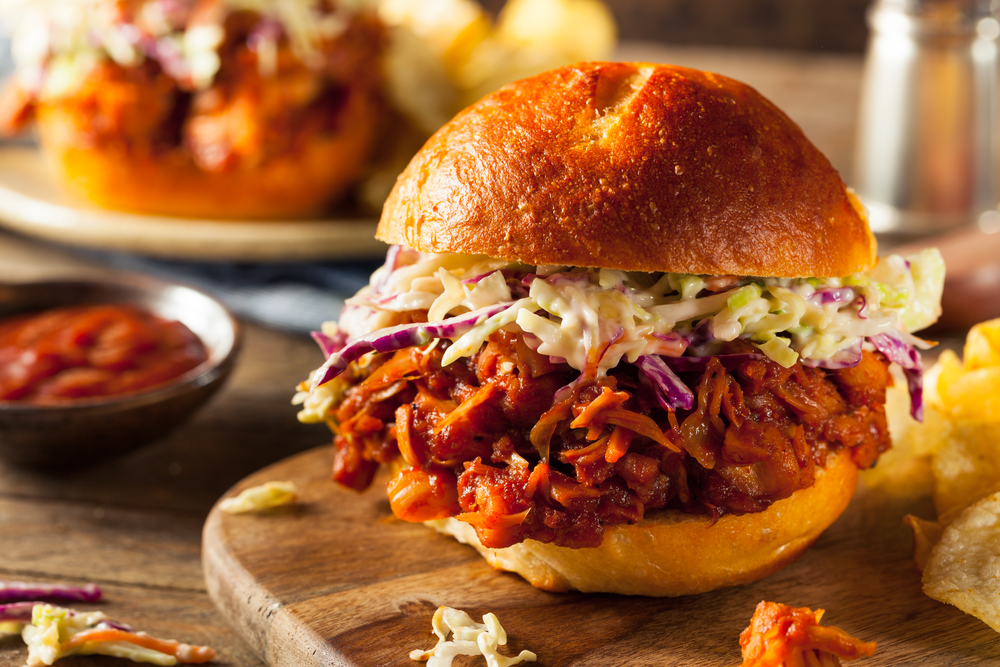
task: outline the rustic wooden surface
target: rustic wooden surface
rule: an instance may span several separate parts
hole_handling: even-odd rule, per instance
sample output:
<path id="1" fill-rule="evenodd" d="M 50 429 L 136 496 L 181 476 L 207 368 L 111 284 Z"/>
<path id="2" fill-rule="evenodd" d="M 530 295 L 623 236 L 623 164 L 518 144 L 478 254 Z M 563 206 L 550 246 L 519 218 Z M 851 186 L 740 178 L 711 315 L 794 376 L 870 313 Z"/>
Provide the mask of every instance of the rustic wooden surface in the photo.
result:
<path id="1" fill-rule="evenodd" d="M 420 525 L 393 519 L 381 483 L 361 494 L 339 488 L 329 482 L 332 448 L 324 447 L 292 457 L 251 476 L 232 491 L 274 480 L 293 480 L 301 490 L 301 503 L 255 515 L 228 515 L 213 509 L 204 529 L 203 560 L 210 594 L 259 654 L 276 667 L 336 665 L 369 666 L 406 663 L 409 650 L 434 646 L 429 619 L 440 604 L 466 610 L 477 620 L 488 611 L 496 613 L 510 637 L 510 655 L 526 648 L 537 653 L 539 666 L 671 665 L 732 667 L 740 662 L 738 637 L 760 599 L 829 610 L 823 620 L 880 645 L 874 657 L 863 662 L 868 666 L 918 664 L 935 667 L 1000 664 L 1000 635 L 979 621 L 923 595 L 911 555 L 911 540 L 901 518 L 909 511 L 934 516 L 927 499 L 862 488 L 846 512 L 801 559 L 778 574 L 754 584 L 678 599 L 651 599 L 610 595 L 554 594 L 536 590 L 515 575 L 492 570 L 473 550 Z"/>
<path id="2" fill-rule="evenodd" d="M 912 590 L 917 581 L 908 559 L 908 543 L 897 521 L 884 524 L 893 536 L 886 557 L 853 561 L 856 543 L 874 539 L 870 531 L 853 534 L 850 525 L 867 526 L 862 498 L 835 530 L 848 533 L 846 541 L 824 538 L 819 548 L 791 569 L 752 588 L 675 601 L 621 600 L 607 596 L 552 596 L 532 590 L 512 575 L 498 575 L 466 550 L 417 526 L 355 520 L 363 536 L 378 528 L 406 534 L 408 539 L 389 553 L 361 549 L 364 543 L 345 531 L 330 554 L 312 543 L 288 560 L 315 563 L 310 583 L 303 583 L 299 566 L 286 582 L 267 579 L 282 600 L 295 602 L 273 613 L 284 623 L 304 618 L 346 650 L 355 652 L 378 639 L 385 664 L 410 664 L 404 654 L 411 648 L 430 646 L 429 617 L 438 601 L 469 608 L 472 612 L 496 611 L 512 633 L 511 647 L 537 650 L 548 664 L 584 663 L 627 664 L 635 645 L 648 646 L 646 664 L 664 665 L 689 659 L 697 644 L 699 659 L 729 665 L 738 663 L 735 638 L 752 611 L 748 590 L 763 598 L 802 588 L 783 602 L 828 607 L 828 620 L 881 643 L 877 660 L 939 650 L 961 663 L 998 656 L 995 641 L 976 620 L 919 596 L 904 611 L 890 602 L 904 584 Z M 219 652 L 216 664 L 253 667 L 264 663 L 230 623 L 238 614 L 218 612 L 208 595 L 201 568 L 201 529 L 213 503 L 236 483 L 257 470 L 330 440 L 324 427 L 299 425 L 289 404 L 294 385 L 322 360 L 311 340 L 247 324 L 244 350 L 229 383 L 204 409 L 172 435 L 125 458 L 84 470 L 56 474 L 19 470 L 0 463 L 0 579 L 96 582 L 106 590 L 106 600 L 93 606 L 157 635 L 213 645 Z M 719 71 L 750 82 L 785 109 L 848 178 L 861 62 L 859 57 L 629 46 L 622 57 L 669 62 Z M 0 231 L 0 281 L 100 274 L 103 270 L 66 249 Z M 278 526 L 289 520 L 309 532 L 323 516 L 342 523 L 337 507 L 314 503 L 287 515 L 278 514 L 247 526 Z M 317 478 L 306 487 L 309 493 L 340 493 L 323 481 L 327 469 L 312 452 L 295 464 Z M 845 579 L 857 583 L 856 590 L 878 592 L 850 605 L 835 604 L 827 593 Z M 23 665 L 26 652 L 18 637 L 0 637 L 0 667 Z M 355 558 L 367 563 L 369 579 L 345 584 L 340 566 Z M 678 630 L 673 628 L 689 613 L 704 630 L 677 649 Z M 431 554 L 447 565 L 422 580 L 411 568 Z M 346 497 L 374 520 L 387 514 L 384 502 Z M 121 660 L 96 656 L 65 660 L 66 667 L 120 665 Z M 336 601 L 335 614 L 307 602 L 303 585 Z M 554 610 L 569 603 L 574 613 L 544 618 L 544 631 L 535 627 L 539 606 Z M 819 557 L 832 568 L 819 580 L 808 579 L 806 568 Z M 288 552 L 277 540 L 269 558 L 282 568 Z M 293 657 L 271 649 L 271 659 L 294 665 Z M 477 583 L 490 583 L 493 596 L 482 599 Z M 460 575 L 466 587 L 438 589 Z M 621 615 L 623 609 L 644 609 L 641 619 Z M 376 595 L 374 600 L 345 593 L 350 589 Z M 343 626 L 344 608 L 360 610 Z M 600 623 L 582 626 L 577 619 L 581 614 Z M 397 594 L 405 584 L 412 597 Z M 585 655 L 584 645 L 600 647 Z"/>
<path id="3" fill-rule="evenodd" d="M 323 358 L 311 340 L 245 324 L 245 346 L 231 380 L 193 419 L 168 437 L 122 459 L 83 470 L 58 473 L 22 470 L 0 463 L 0 580 L 95 582 L 106 592 L 104 601 L 79 608 L 95 609 L 159 636 L 213 646 L 219 652 L 214 664 L 250 667 L 263 664 L 216 609 L 206 593 L 200 562 L 201 531 L 206 515 L 216 499 L 241 478 L 281 458 L 324 442 L 326 434 L 298 423 L 290 399 L 295 385 Z M 61 249 L 0 232 L 0 280 L 29 280 L 55 275 L 100 275 L 106 271 Z M 23 665 L 27 653 L 19 636 L 0 635 L 0 667 Z M 128 664 L 120 660 L 96 656 L 65 659 L 66 667 Z"/>

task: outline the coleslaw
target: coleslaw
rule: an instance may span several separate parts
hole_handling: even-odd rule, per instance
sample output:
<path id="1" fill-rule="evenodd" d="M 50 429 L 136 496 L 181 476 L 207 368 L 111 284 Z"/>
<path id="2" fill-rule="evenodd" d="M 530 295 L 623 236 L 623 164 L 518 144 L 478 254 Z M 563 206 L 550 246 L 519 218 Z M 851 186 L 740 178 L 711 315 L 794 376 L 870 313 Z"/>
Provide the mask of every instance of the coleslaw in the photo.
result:
<path id="1" fill-rule="evenodd" d="M 345 388 L 334 380 L 354 361 L 364 366 L 366 355 L 450 341 L 442 360 L 443 366 L 476 353 L 490 335 L 501 329 L 519 332 L 530 346 L 558 363 L 565 363 L 592 380 L 623 363 L 635 364 L 658 390 L 661 406 L 689 410 L 693 394 L 676 376 L 724 353 L 726 343 L 742 338 L 752 344 L 760 358 L 766 357 L 787 368 L 800 361 L 806 365 L 832 369 L 857 365 L 863 349 L 877 350 L 902 367 L 908 378 L 914 417 L 922 413 L 919 351 L 932 345 L 911 334 L 938 319 L 945 266 L 938 250 L 931 248 L 906 258 L 890 254 L 869 272 L 838 278 L 709 276 L 669 273 L 644 273 L 561 266 L 534 266 L 487 257 L 450 253 L 422 253 L 394 245 L 366 288 L 347 301 L 338 323 L 325 323 L 321 334 L 327 361 L 312 374 L 309 390 L 296 395 L 302 422 L 318 422 Z M 411 323 L 407 318 L 413 311 L 427 311 L 427 322 Z"/>
<path id="2" fill-rule="evenodd" d="M 147 58 L 157 61 L 168 75 L 193 89 L 202 90 L 211 85 L 222 64 L 217 52 L 225 37 L 222 21 L 229 12 L 243 10 L 253 11 L 266 18 L 251 39 L 263 75 L 273 73 L 276 66 L 277 41 L 282 31 L 287 35 L 292 52 L 305 64 L 321 66 L 319 50 L 324 40 L 335 38 L 346 28 L 349 17 L 368 4 L 365 0 L 355 2 L 339 1 L 335 9 L 329 10 L 324 0 L 221 0 L 218 12 L 202 12 L 206 17 L 188 22 L 195 3 L 175 0 L 150 0 L 140 4 L 133 21 L 126 21 L 116 3 L 103 0 L 47 0 L 20 3 L 22 18 L 12 36 L 12 54 L 17 65 L 17 76 L 26 90 L 36 91 L 39 99 L 55 99 L 72 93 L 91 69 L 106 59 L 125 67 L 138 65 Z"/>
<path id="3" fill-rule="evenodd" d="M 128 626 L 109 619 L 101 612 L 82 612 L 47 604 L 34 604 L 31 620 L 22 631 L 22 636 L 28 647 L 27 667 L 51 665 L 60 658 L 77 654 L 83 655 L 98 654 L 124 658 L 134 661 L 166 666 L 182 663 L 204 663 L 215 657 L 215 651 L 207 647 L 189 645 L 170 640 L 157 639 L 143 632 L 137 632 Z"/>
<path id="4" fill-rule="evenodd" d="M 523 649 L 518 655 L 511 657 L 505 656 L 498 651 L 498 647 L 507 644 L 507 636 L 496 615 L 488 612 L 483 618 L 483 623 L 477 623 L 464 611 L 443 606 L 438 608 L 432 618 L 432 629 L 438 640 L 437 645 L 428 651 L 412 650 L 408 656 L 415 661 L 427 662 L 428 667 L 451 667 L 455 657 L 460 655 L 483 656 L 486 660 L 488 667 L 507 667 L 524 662 L 534 662 L 537 658 L 536 653 Z M 452 639 L 447 639 L 450 634 Z"/>

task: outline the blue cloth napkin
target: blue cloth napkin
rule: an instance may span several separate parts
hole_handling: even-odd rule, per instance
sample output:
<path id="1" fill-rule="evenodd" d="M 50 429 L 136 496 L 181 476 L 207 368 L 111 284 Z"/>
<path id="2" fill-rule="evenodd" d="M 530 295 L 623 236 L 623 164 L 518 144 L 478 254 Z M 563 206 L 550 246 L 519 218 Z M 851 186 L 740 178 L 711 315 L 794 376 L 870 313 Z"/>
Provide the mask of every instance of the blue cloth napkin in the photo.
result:
<path id="1" fill-rule="evenodd" d="M 78 251 L 108 267 L 152 275 L 159 278 L 190 285 L 215 296 L 236 315 L 269 327 L 300 334 L 319 329 L 322 322 L 337 319 L 345 300 L 369 282 L 370 275 L 383 262 L 379 260 L 343 262 L 251 264 L 192 262 L 154 259 L 122 253 L 85 250 Z"/>

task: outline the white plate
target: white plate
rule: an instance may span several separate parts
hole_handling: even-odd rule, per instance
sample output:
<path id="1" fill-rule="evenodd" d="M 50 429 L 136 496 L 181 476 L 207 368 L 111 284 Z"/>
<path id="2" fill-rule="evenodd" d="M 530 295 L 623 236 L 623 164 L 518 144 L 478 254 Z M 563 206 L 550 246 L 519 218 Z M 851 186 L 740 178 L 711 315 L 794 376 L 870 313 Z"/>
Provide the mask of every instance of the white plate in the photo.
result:
<path id="1" fill-rule="evenodd" d="M 221 221 L 160 217 L 107 210 L 79 201 L 63 190 L 48 170 L 39 151 L 31 146 L 0 145 L 0 225 L 36 237 L 69 244 L 111 250 L 124 251 L 163 258 L 195 260 L 225 260 L 254 262 L 370 258 L 385 255 L 386 245 L 374 239 L 376 221 L 369 219 L 340 219 L 305 221 Z"/>

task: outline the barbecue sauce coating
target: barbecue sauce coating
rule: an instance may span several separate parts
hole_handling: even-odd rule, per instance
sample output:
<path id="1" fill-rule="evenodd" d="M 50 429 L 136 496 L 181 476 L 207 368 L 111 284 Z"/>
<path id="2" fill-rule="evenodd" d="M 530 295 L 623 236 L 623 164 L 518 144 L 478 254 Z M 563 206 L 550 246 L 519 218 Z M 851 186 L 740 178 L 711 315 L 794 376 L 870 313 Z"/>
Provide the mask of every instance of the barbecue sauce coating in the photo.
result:
<path id="1" fill-rule="evenodd" d="M 640 522 L 647 511 L 666 508 L 715 517 L 764 511 L 774 502 L 811 485 L 830 451 L 847 447 L 859 468 L 869 467 L 890 445 L 884 409 L 885 389 L 891 382 L 885 358 L 866 351 L 857 367 L 827 371 L 796 364 L 788 370 L 769 360 L 746 361 L 728 370 L 714 357 L 703 372 L 680 374 L 697 395 L 692 411 L 665 412 L 631 366 L 622 365 L 606 377 L 560 392 L 580 374 L 531 350 L 519 336 L 502 331 L 492 336 L 477 355 L 440 367 L 445 342 L 428 351 L 413 348 L 375 357 L 364 370 L 354 366 L 344 375 L 350 385 L 334 415 L 336 460 L 333 478 L 357 491 L 368 487 L 379 465 L 401 459 L 405 469 L 388 485 L 392 509 L 399 518 L 416 521 L 457 516 L 473 525 L 485 547 L 502 548 L 529 538 L 572 548 L 600 545 L 604 525 Z M 725 353 L 747 352 L 750 344 L 735 340 Z"/>

